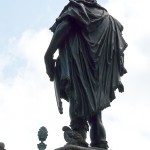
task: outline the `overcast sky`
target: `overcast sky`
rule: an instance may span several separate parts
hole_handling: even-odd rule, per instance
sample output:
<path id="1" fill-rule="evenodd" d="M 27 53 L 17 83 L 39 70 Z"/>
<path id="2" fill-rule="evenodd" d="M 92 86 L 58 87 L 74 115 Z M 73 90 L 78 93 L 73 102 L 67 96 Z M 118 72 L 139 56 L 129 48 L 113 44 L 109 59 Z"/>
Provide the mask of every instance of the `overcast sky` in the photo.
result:
<path id="1" fill-rule="evenodd" d="M 46 74 L 43 56 L 49 44 L 52 34 L 48 29 L 53 23 L 63 8 L 68 2 L 68 0 L 46 0 L 42 1 L 32 0 L 5 0 L 0 3 L 0 79 L 0 141 L 4 142 L 7 150 L 35 150 L 39 142 L 37 136 L 38 131 L 41 126 L 45 126 L 48 130 L 49 134 L 46 142 L 48 146 L 47 149 L 51 150 L 64 145 L 62 126 L 69 125 L 68 104 L 67 102 L 63 101 L 64 107 L 64 114 L 60 115 L 57 109 L 53 85 L 49 80 Z M 149 18 L 150 10 L 149 8 L 150 4 L 150 0 L 98 0 L 98 3 L 105 7 L 111 15 L 118 19 L 124 26 L 123 36 L 129 45 L 125 52 L 125 65 L 129 73 L 122 78 L 122 81 L 125 87 L 125 92 L 121 94 L 116 92 L 117 96 L 116 100 L 112 103 L 111 107 L 103 111 L 103 121 L 106 129 L 108 142 L 111 150 L 133 150 L 150 149 L 150 122 L 149 118 L 150 112 L 150 56 L 150 22 Z"/>

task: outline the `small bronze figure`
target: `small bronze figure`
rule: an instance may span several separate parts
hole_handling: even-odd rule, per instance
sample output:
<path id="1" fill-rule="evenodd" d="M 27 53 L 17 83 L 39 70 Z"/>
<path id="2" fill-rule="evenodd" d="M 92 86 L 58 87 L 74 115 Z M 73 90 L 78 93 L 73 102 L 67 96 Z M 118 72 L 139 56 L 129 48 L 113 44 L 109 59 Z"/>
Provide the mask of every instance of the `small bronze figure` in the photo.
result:
<path id="1" fill-rule="evenodd" d="M 54 24 L 50 29 L 54 34 L 45 55 L 45 62 L 47 73 L 51 81 L 54 81 L 55 85 L 56 96 L 59 112 L 63 114 L 61 98 L 69 102 L 70 106 L 70 117 L 71 121 L 70 124 L 71 130 L 77 132 L 86 140 L 86 133 L 89 129 L 90 125 L 90 131 L 91 147 L 95 147 L 107 149 L 108 147 L 105 130 L 102 121 L 101 113 L 103 109 L 109 107 L 111 102 L 115 99 L 115 90 L 118 88 L 119 92 L 123 92 L 124 88 L 120 78 L 127 72 L 124 66 L 124 51 L 127 46 L 127 44 L 122 36 L 123 27 L 120 22 L 110 15 L 107 10 L 98 4 L 96 0 L 70 0 L 68 4 L 64 8 Z M 53 59 L 53 55 L 58 48 L 60 54 L 56 60 Z"/>

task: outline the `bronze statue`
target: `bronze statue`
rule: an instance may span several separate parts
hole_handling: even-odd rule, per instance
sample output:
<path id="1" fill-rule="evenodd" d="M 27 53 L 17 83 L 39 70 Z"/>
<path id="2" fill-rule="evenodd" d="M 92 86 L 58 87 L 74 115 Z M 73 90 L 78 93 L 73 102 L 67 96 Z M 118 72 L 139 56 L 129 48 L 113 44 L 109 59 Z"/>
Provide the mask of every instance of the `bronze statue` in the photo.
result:
<path id="1" fill-rule="evenodd" d="M 70 103 L 70 117 L 71 121 L 70 124 L 71 130 L 79 133 L 86 140 L 86 133 L 89 129 L 90 124 L 90 129 L 91 147 L 108 148 L 108 145 L 106 139 L 106 135 L 104 127 L 102 123 L 101 111 L 110 106 L 110 104 L 115 98 L 115 90 L 118 88 L 119 92 L 123 92 L 124 88 L 120 78 L 127 72 L 124 66 L 124 51 L 127 46 L 127 44 L 122 36 L 123 27 L 118 20 L 109 15 L 108 11 L 97 3 L 96 0 L 71 0 L 64 8 L 54 24 L 50 29 L 54 34 L 45 55 L 45 61 L 47 73 L 51 81 L 54 81 L 55 85 L 56 97 L 60 114 L 62 112 L 62 108 L 61 99 L 64 99 Z M 57 60 L 53 60 L 53 55 L 58 48 L 59 54 Z"/>

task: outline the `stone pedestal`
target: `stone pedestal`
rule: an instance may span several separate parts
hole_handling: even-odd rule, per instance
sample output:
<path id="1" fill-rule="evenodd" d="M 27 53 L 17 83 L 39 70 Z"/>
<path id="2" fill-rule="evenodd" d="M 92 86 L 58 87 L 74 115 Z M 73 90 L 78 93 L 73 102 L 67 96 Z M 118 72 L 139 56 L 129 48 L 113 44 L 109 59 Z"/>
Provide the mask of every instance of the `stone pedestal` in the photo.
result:
<path id="1" fill-rule="evenodd" d="M 66 146 L 55 149 L 56 150 L 105 150 L 107 149 L 100 148 L 88 147 L 84 147 L 72 145 L 66 145 Z"/>

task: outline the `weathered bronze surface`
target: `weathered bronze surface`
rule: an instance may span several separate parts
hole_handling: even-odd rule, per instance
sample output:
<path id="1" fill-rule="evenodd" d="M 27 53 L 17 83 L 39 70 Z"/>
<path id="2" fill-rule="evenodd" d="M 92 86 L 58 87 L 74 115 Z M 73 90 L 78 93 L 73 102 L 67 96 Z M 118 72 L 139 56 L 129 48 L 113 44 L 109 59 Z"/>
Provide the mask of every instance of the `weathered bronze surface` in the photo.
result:
<path id="1" fill-rule="evenodd" d="M 92 147 L 89 148 L 77 146 L 71 145 L 66 145 L 66 146 L 55 149 L 56 150 L 106 150 L 102 148 L 93 148 L 95 147 L 91 148 Z"/>
<path id="2" fill-rule="evenodd" d="M 124 51 L 127 46 L 127 44 L 122 36 L 123 27 L 120 22 L 110 15 L 106 9 L 101 6 L 94 0 L 71 0 L 64 8 L 54 24 L 50 29 L 54 34 L 45 55 L 45 61 L 47 73 L 51 81 L 54 81 L 55 85 L 56 97 L 59 111 L 62 115 L 63 112 L 61 99 L 64 99 L 70 103 L 70 117 L 71 121 L 70 123 L 71 131 L 79 133 L 85 141 L 86 137 L 86 133 L 89 129 L 90 124 L 90 129 L 91 147 L 108 148 L 105 130 L 102 122 L 101 111 L 110 106 L 110 104 L 115 98 L 115 90 L 118 88 L 119 92 L 123 92 L 124 88 L 120 78 L 127 72 L 124 66 Z M 53 55 L 58 48 L 60 54 L 56 60 L 53 59 Z M 75 139 L 77 145 L 84 146 L 77 139 Z M 68 132 L 64 131 L 64 134 L 68 136 Z"/>
<path id="3" fill-rule="evenodd" d="M 45 141 L 46 141 L 48 134 L 48 133 L 47 129 L 43 126 L 39 129 L 38 133 L 38 137 L 41 142 L 38 144 L 37 145 L 38 149 L 41 150 L 45 150 L 47 146 L 44 142 Z"/>

